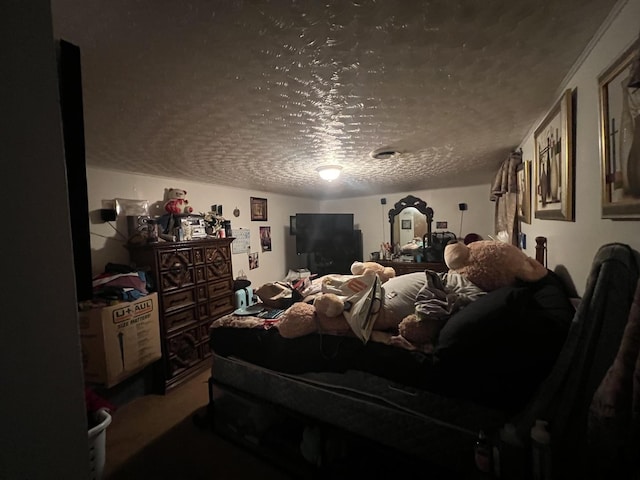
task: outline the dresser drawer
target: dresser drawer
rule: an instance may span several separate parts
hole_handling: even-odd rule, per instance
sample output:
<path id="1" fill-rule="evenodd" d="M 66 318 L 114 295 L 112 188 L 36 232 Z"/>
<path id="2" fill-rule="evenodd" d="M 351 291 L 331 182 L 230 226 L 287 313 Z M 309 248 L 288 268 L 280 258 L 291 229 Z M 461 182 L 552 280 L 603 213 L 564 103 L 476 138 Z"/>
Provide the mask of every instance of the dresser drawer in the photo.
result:
<path id="1" fill-rule="evenodd" d="M 232 275 L 230 257 L 230 249 L 226 246 L 219 246 L 217 247 L 208 247 L 205 249 L 206 263 L 206 275 L 208 280 L 212 280 Z"/>
<path id="2" fill-rule="evenodd" d="M 194 288 L 190 288 L 167 294 L 163 295 L 163 311 L 167 314 L 177 309 L 191 305 L 193 305 L 196 303 L 196 299 L 195 292 Z"/>
<path id="3" fill-rule="evenodd" d="M 196 307 L 192 305 L 192 307 L 176 312 L 177 313 L 164 314 L 164 328 L 167 333 L 170 333 L 176 330 L 197 322 Z"/>
<path id="4" fill-rule="evenodd" d="M 205 283 L 200 283 L 196 285 L 197 300 L 200 302 L 206 301 L 209 297 L 208 292 L 208 285 Z"/>
<path id="5" fill-rule="evenodd" d="M 229 313 L 234 310 L 233 303 L 233 299 L 229 296 L 227 297 L 223 297 L 213 300 L 209 302 L 209 313 L 212 319 L 214 319 L 225 314 Z"/>
<path id="6" fill-rule="evenodd" d="M 199 265 L 204 264 L 206 259 L 205 254 L 205 249 L 202 245 L 197 247 L 193 247 L 192 250 L 192 256 L 193 264 L 195 265 Z"/>
<path id="7" fill-rule="evenodd" d="M 193 257 L 191 248 L 186 248 L 182 249 L 162 249 L 158 251 L 158 261 L 159 267 L 163 270 L 169 269 L 175 266 L 175 264 L 193 265 Z"/>
<path id="8" fill-rule="evenodd" d="M 167 348 L 169 355 L 173 356 L 174 355 L 180 357 L 189 356 L 189 352 L 199 345 L 199 335 L 200 329 L 197 327 L 192 329 L 186 330 L 178 334 L 167 339 Z"/>
<path id="9" fill-rule="evenodd" d="M 209 318 L 209 305 L 208 301 L 203 303 L 199 303 L 197 306 L 198 313 L 199 317 L 199 320 L 205 320 Z"/>
<path id="10" fill-rule="evenodd" d="M 160 273 L 160 284 L 162 291 L 180 288 L 194 284 L 194 271 L 192 267 L 189 267 L 184 264 L 176 264 L 170 269 Z"/>
<path id="11" fill-rule="evenodd" d="M 200 340 L 208 342 L 209 340 L 210 331 L 212 322 L 210 321 L 204 321 L 206 322 L 202 322 L 199 326 L 199 336 Z"/>
<path id="12" fill-rule="evenodd" d="M 207 269 L 205 265 L 197 265 L 195 268 L 195 278 L 197 282 L 206 282 L 207 280 Z"/>
<path id="13" fill-rule="evenodd" d="M 168 368 L 167 377 L 170 379 L 184 372 L 197 364 L 201 361 L 200 354 L 200 350 L 197 345 L 191 349 L 183 349 L 180 355 L 170 356 L 168 362 Z"/>
<path id="14" fill-rule="evenodd" d="M 229 278 L 223 281 L 211 282 L 207 284 L 208 298 L 211 299 L 219 297 L 225 295 L 231 296 L 233 292 L 233 279 Z"/>

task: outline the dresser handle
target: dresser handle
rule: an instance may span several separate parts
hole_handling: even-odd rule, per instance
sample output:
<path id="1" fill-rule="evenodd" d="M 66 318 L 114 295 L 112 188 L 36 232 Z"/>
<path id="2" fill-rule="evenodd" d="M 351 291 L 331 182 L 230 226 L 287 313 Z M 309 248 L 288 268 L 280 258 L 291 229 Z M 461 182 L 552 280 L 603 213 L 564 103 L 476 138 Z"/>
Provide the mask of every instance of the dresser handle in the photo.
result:
<path id="1" fill-rule="evenodd" d="M 224 260 L 217 258 L 214 260 L 213 265 L 216 268 L 220 268 L 224 266 L 226 262 Z"/>
<path id="2" fill-rule="evenodd" d="M 184 271 L 184 267 L 183 265 L 179 263 L 175 263 L 170 269 L 170 273 L 175 274 L 177 274 L 176 275 L 181 273 Z"/>
<path id="3" fill-rule="evenodd" d="M 221 308 L 226 306 L 227 305 L 227 301 L 223 300 L 216 303 L 214 303 L 214 308 Z"/>
<path id="4" fill-rule="evenodd" d="M 187 295 L 184 296 L 180 298 L 176 298 L 172 297 L 170 304 L 170 306 L 175 306 L 173 305 L 185 303 L 189 300 L 189 296 Z"/>

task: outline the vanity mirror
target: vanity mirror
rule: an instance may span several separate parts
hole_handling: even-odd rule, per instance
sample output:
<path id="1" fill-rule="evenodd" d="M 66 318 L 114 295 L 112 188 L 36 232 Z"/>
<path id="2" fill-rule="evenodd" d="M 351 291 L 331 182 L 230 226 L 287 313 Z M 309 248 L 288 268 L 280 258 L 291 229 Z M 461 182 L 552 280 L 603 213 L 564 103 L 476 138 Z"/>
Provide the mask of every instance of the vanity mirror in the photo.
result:
<path id="1" fill-rule="evenodd" d="M 411 195 L 409 195 L 394 204 L 394 208 L 389 211 L 390 233 L 391 245 L 398 243 L 402 246 L 410 242 L 415 238 L 422 238 L 427 234 L 427 243 L 430 244 L 431 236 L 431 227 L 433 219 L 433 209 L 427 206 L 426 202 Z"/>

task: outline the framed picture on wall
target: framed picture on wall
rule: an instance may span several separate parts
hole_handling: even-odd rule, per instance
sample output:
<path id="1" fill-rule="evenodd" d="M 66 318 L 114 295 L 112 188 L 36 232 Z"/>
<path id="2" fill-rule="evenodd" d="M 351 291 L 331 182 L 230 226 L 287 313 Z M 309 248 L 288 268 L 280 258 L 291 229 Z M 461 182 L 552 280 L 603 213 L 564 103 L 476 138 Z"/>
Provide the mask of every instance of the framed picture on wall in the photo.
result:
<path id="1" fill-rule="evenodd" d="M 268 219 L 267 214 L 267 199 L 264 198 L 250 197 L 250 212 L 252 221 L 265 221 Z"/>
<path id="2" fill-rule="evenodd" d="M 404 219 L 402 220 L 401 221 L 401 229 L 406 230 L 412 229 L 411 220 L 407 219 Z"/>
<path id="3" fill-rule="evenodd" d="M 518 218 L 521 222 L 529 224 L 531 223 L 531 159 L 523 162 L 517 167 L 517 212 Z"/>
<path id="4" fill-rule="evenodd" d="M 635 69 L 640 70 L 640 46 L 638 40 L 614 61 L 598 78 L 600 101 L 600 142 L 602 197 L 602 218 L 623 219 L 640 219 L 640 86 L 629 86 Z"/>
<path id="5" fill-rule="evenodd" d="M 553 220 L 574 221 L 573 191 L 574 177 L 574 116 L 573 95 L 571 90 L 566 90 L 534 133 L 535 147 L 535 189 L 534 194 L 535 218 Z"/>

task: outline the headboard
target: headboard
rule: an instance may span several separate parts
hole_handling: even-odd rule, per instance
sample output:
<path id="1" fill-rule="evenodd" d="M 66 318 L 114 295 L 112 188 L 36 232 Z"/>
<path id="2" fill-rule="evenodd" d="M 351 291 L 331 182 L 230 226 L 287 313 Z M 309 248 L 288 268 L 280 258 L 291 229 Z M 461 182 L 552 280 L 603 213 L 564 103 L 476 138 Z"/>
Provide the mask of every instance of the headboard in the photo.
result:
<path id="1" fill-rule="evenodd" d="M 541 264 L 546 267 L 547 261 L 547 237 L 542 236 L 535 237 L 536 245 L 535 247 L 536 253 L 535 259 Z"/>

